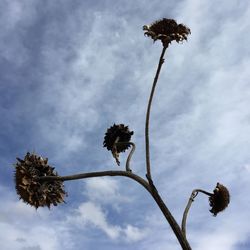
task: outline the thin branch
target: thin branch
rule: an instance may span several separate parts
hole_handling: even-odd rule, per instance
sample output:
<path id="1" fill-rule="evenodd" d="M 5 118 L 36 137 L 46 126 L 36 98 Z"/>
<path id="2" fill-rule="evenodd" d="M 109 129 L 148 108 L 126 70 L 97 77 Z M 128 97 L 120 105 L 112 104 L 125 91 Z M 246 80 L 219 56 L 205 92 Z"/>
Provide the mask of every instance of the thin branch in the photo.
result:
<path id="1" fill-rule="evenodd" d="M 182 220 L 182 231 L 186 238 L 186 222 L 188 213 L 193 201 L 194 201 L 194 199 L 198 194 L 199 193 L 194 190 L 191 195 L 184 211 L 183 217 Z"/>
<path id="2" fill-rule="evenodd" d="M 198 193 L 199 192 L 204 194 L 208 196 L 213 196 L 214 194 L 201 189 L 196 189 L 193 191 L 196 191 Z"/>
<path id="3" fill-rule="evenodd" d="M 146 116 L 145 129 L 145 137 L 146 155 L 146 159 L 147 177 L 151 179 L 150 159 L 149 138 L 149 126 L 150 114 L 151 106 L 155 89 L 158 79 L 162 65 L 164 62 L 164 55 L 167 48 L 165 45 L 162 50 L 158 65 L 155 77 L 153 83 L 150 96 L 149 98 L 147 110 Z"/>
<path id="4" fill-rule="evenodd" d="M 194 199 L 198 194 L 199 192 L 205 194 L 209 196 L 212 196 L 213 194 L 208 192 L 201 189 L 197 189 L 193 190 L 191 194 L 188 202 L 184 211 L 182 221 L 182 231 L 186 238 L 186 222 L 188 213 L 193 201 L 194 201 Z"/>
<path id="5" fill-rule="evenodd" d="M 38 177 L 37 180 L 44 181 L 54 181 L 52 180 L 66 181 L 82 179 L 95 177 L 110 176 L 124 176 L 132 179 L 136 181 L 140 184 L 146 189 L 150 192 L 150 188 L 148 184 L 144 179 L 137 175 L 131 172 L 123 171 L 115 171 L 111 170 L 109 171 L 92 172 L 86 173 L 82 173 L 73 175 L 63 176 L 48 176 Z"/>
<path id="6" fill-rule="evenodd" d="M 130 161 L 134 152 L 136 148 L 135 144 L 132 142 L 117 142 L 116 145 L 131 145 L 132 147 L 132 149 L 131 149 L 126 161 L 126 171 L 131 172 L 132 172 L 131 168 L 130 167 Z"/>

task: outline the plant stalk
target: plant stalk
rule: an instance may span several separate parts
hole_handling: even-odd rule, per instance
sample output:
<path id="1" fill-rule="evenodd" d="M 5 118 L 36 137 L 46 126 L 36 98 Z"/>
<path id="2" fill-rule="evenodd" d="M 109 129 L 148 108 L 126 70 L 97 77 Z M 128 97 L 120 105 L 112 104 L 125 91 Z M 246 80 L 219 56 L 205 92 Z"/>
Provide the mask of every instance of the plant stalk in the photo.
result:
<path id="1" fill-rule="evenodd" d="M 149 139 L 149 125 L 151 106 L 155 89 L 159 76 L 162 65 L 164 62 L 164 55 L 167 48 L 165 45 L 162 50 L 158 65 L 155 77 L 153 83 L 149 99 L 148 104 L 146 116 L 145 129 L 145 137 L 146 155 L 146 164 L 147 175 L 151 180 L 151 175 L 150 158 Z"/>
<path id="2" fill-rule="evenodd" d="M 130 172 L 132 171 L 130 167 L 130 161 L 134 152 L 136 148 L 135 144 L 132 142 L 117 142 L 114 144 L 119 145 L 131 145 L 132 147 L 132 149 L 131 149 L 126 161 L 126 171 Z"/>
<path id="3" fill-rule="evenodd" d="M 198 194 L 200 192 L 205 194 L 209 196 L 212 196 L 213 194 L 208 192 L 201 189 L 197 189 L 193 190 L 191 194 L 185 209 L 183 214 L 182 223 L 182 231 L 185 237 L 186 237 L 186 222 L 188 213 L 193 201 L 194 201 L 194 199 Z"/>
<path id="4" fill-rule="evenodd" d="M 176 236 L 183 250 L 192 250 L 192 249 L 187 240 L 180 227 L 162 199 L 158 191 L 153 183 L 152 179 L 150 179 L 146 174 L 147 179 L 148 179 L 151 190 L 151 192 L 150 192 L 155 201 L 165 217 Z"/>
<path id="5" fill-rule="evenodd" d="M 120 170 L 114 171 L 115 170 L 112 170 L 108 171 L 102 171 L 94 172 L 82 173 L 73 175 L 63 176 L 47 176 L 37 177 L 37 180 L 44 181 L 56 181 L 54 180 L 61 181 L 66 181 L 82 179 L 95 177 L 114 176 L 124 176 L 132 179 L 136 181 L 140 184 L 146 189 L 150 192 L 150 189 L 148 184 L 144 179 L 137 175 L 129 171 L 124 171 Z"/>

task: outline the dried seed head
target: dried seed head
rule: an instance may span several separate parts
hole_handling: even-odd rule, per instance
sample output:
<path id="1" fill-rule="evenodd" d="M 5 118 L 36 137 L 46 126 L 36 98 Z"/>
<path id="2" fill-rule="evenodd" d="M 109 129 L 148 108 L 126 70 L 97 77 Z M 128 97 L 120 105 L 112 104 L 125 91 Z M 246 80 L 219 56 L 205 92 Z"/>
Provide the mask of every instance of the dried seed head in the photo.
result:
<path id="1" fill-rule="evenodd" d="M 17 157 L 18 162 L 15 165 L 15 179 L 16 189 L 17 193 L 22 200 L 27 203 L 36 208 L 47 206 L 49 209 L 52 203 L 55 206 L 60 203 L 64 202 L 64 197 L 67 195 L 64 189 L 63 181 L 41 181 L 37 180 L 37 177 L 48 176 L 58 176 L 53 167 L 47 165 L 48 159 L 43 159 L 42 157 L 35 154 L 31 154 L 28 152 L 23 160 Z"/>
<path id="2" fill-rule="evenodd" d="M 182 24 L 177 24 L 175 20 L 171 19 L 163 18 L 163 19 L 156 21 L 150 25 L 145 25 L 143 26 L 143 30 L 145 31 L 144 35 L 146 35 L 150 37 L 155 41 L 160 39 L 164 47 L 168 47 L 169 44 L 174 40 L 179 43 L 180 42 L 184 40 L 187 40 L 187 36 L 192 33 L 191 32 L 189 28 Z"/>
<path id="3" fill-rule="evenodd" d="M 130 145 L 124 143 L 129 142 L 130 142 L 131 136 L 132 136 L 134 132 L 129 130 L 128 127 L 123 124 L 119 124 L 119 125 L 114 124 L 114 125 L 107 129 L 107 131 L 105 134 L 103 145 L 105 147 L 109 150 L 111 150 L 113 155 L 116 160 L 116 161 L 119 166 L 119 153 L 123 152 L 130 147 Z M 117 145 L 115 144 L 120 142 L 123 142 L 124 144 L 117 144 Z"/>
<path id="4" fill-rule="evenodd" d="M 220 212 L 224 210 L 228 205 L 230 201 L 230 194 L 227 188 L 221 184 L 219 183 L 217 183 L 216 187 L 213 192 L 213 195 L 209 197 L 209 200 L 211 208 L 210 212 L 215 216 Z"/>

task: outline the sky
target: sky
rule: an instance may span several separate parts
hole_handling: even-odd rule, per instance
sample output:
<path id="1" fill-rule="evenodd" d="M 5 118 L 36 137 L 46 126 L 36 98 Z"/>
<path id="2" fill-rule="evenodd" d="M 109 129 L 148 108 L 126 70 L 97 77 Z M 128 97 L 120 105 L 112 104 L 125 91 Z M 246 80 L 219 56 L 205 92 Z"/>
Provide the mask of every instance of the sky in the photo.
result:
<path id="1" fill-rule="evenodd" d="M 50 209 L 44 208 L 36 209 L 20 201 L 15 191 L 14 174 L 16 157 L 23 158 L 28 151 L 48 158 L 50 164 L 62 175 L 96 171 L 125 169 L 126 153 L 121 156 L 121 167 L 117 166 L 110 152 L 103 148 L 103 140 L 106 130 L 115 123 L 128 125 L 134 133 L 131 140 L 136 144 L 136 150 L 131 161 L 131 167 L 134 173 L 145 177 L 145 155 L 144 132 L 146 107 L 162 46 L 160 42 L 155 42 L 144 36 L 142 26 L 164 17 L 173 19 L 188 26 L 192 33 L 183 44 L 172 43 L 167 50 L 164 63 L 153 101 L 150 126 L 150 141 L 152 176 L 160 194 L 176 219 L 180 224 L 185 206 L 193 189 L 199 188 L 212 192 L 218 182 L 226 186 L 231 193 L 231 201 L 227 209 L 215 217 L 211 214 L 207 195 L 198 194 L 192 206 L 187 220 L 187 237 L 193 250 L 250 250 L 250 195 L 250 109 L 250 48 L 250 2 L 237 0 L 184 0 L 180 1 L 140 0 L 129 1 L 93 0 L 80 1 L 0 0 L 0 198 L 0 248 L 4 250 L 68 250 L 89 249 L 177 250 L 181 249 L 175 236 L 155 203 L 145 189 L 131 180 L 123 177 L 106 177 L 64 182 L 67 193 L 66 202 Z"/>

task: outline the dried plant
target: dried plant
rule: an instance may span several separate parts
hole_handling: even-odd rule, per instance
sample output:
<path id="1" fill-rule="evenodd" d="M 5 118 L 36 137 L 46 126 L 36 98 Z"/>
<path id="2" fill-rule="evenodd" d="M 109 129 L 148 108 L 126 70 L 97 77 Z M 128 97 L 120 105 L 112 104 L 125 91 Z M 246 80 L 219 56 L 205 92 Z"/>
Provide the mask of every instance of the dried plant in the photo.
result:
<path id="1" fill-rule="evenodd" d="M 202 193 L 208 196 L 209 196 L 209 204 L 211 207 L 210 212 L 215 216 L 226 208 L 230 202 L 230 195 L 228 190 L 226 187 L 219 183 L 217 183 L 217 184 L 213 192 L 214 193 L 211 193 L 201 189 L 197 189 L 193 190 L 190 197 L 184 212 L 182 220 L 182 230 L 185 235 L 186 235 L 186 221 L 188 213 L 194 199 L 198 194 L 198 193 Z"/>
<path id="2" fill-rule="evenodd" d="M 124 126 L 124 124 L 121 124 L 117 125 L 115 124 L 109 128 L 106 133 L 104 139 L 103 146 L 107 148 L 107 150 L 111 150 L 112 152 L 112 154 L 115 159 L 117 163 L 117 165 L 120 165 L 119 157 L 119 153 L 124 152 L 131 146 L 129 143 L 132 135 L 133 135 L 134 132 L 129 130 L 128 127 L 129 126 Z"/>
<path id="3" fill-rule="evenodd" d="M 169 44 L 174 40 L 179 43 L 180 42 L 184 40 L 187 40 L 187 36 L 192 33 L 191 32 L 189 28 L 182 24 L 177 24 L 175 20 L 163 18 L 163 19 L 156 21 L 150 25 L 144 25 L 142 29 L 146 32 L 144 34 L 152 38 L 154 41 L 159 40 L 162 42 L 163 46 L 168 47 Z"/>
<path id="4" fill-rule="evenodd" d="M 230 201 L 230 195 L 228 190 L 226 187 L 219 183 L 218 182 L 212 194 L 209 198 L 211 208 L 212 207 L 210 211 L 215 216 L 220 212 L 224 210 L 228 205 Z"/>
<path id="5" fill-rule="evenodd" d="M 18 161 L 15 165 L 15 177 L 16 189 L 17 193 L 22 200 L 27 203 L 36 208 L 46 206 L 50 209 L 51 203 L 55 206 L 60 203 L 64 202 L 64 198 L 66 194 L 64 190 L 64 186 L 62 181 L 56 180 L 46 181 L 42 181 L 38 179 L 39 177 L 50 176 L 58 176 L 53 167 L 47 165 L 48 159 L 43 159 L 42 157 L 35 154 L 31 154 L 28 152 L 23 159 L 17 158 Z"/>
<path id="6" fill-rule="evenodd" d="M 144 187 L 153 198 L 165 217 L 176 236 L 182 248 L 186 250 L 190 250 L 191 248 L 186 236 L 186 223 L 187 215 L 192 203 L 199 192 L 203 193 L 209 196 L 209 200 L 211 208 L 210 212 L 215 216 L 222 211 L 228 206 L 230 199 L 229 191 L 226 187 L 218 183 L 212 194 L 200 189 L 195 189 L 192 193 L 183 215 L 182 226 L 180 227 L 164 202 L 155 186 L 151 175 L 150 156 L 149 129 L 150 111 L 155 89 L 164 60 L 166 50 L 172 41 L 180 42 L 185 41 L 191 32 L 189 28 L 182 24 L 177 24 L 176 20 L 163 18 L 149 25 L 143 25 L 144 34 L 155 41 L 160 40 L 163 46 L 148 102 L 146 115 L 145 128 L 146 166 L 146 178 L 143 178 L 133 173 L 130 167 L 130 160 L 135 150 L 135 144 L 130 141 L 133 133 L 128 127 L 123 124 L 114 125 L 108 128 L 104 138 L 103 146 L 113 153 L 112 154 L 115 159 L 117 164 L 120 165 L 119 154 L 126 151 L 132 146 L 127 158 L 126 164 L 124 170 L 112 170 L 96 172 L 91 172 L 66 176 L 58 176 L 54 169 L 47 164 L 48 160 L 34 154 L 27 153 L 23 160 L 18 158 L 16 165 L 15 178 L 17 193 L 23 201 L 36 208 L 46 206 L 56 205 L 63 202 L 66 195 L 63 184 L 64 181 L 83 179 L 92 177 L 115 176 L 122 176 L 127 177 L 135 181 Z"/>

